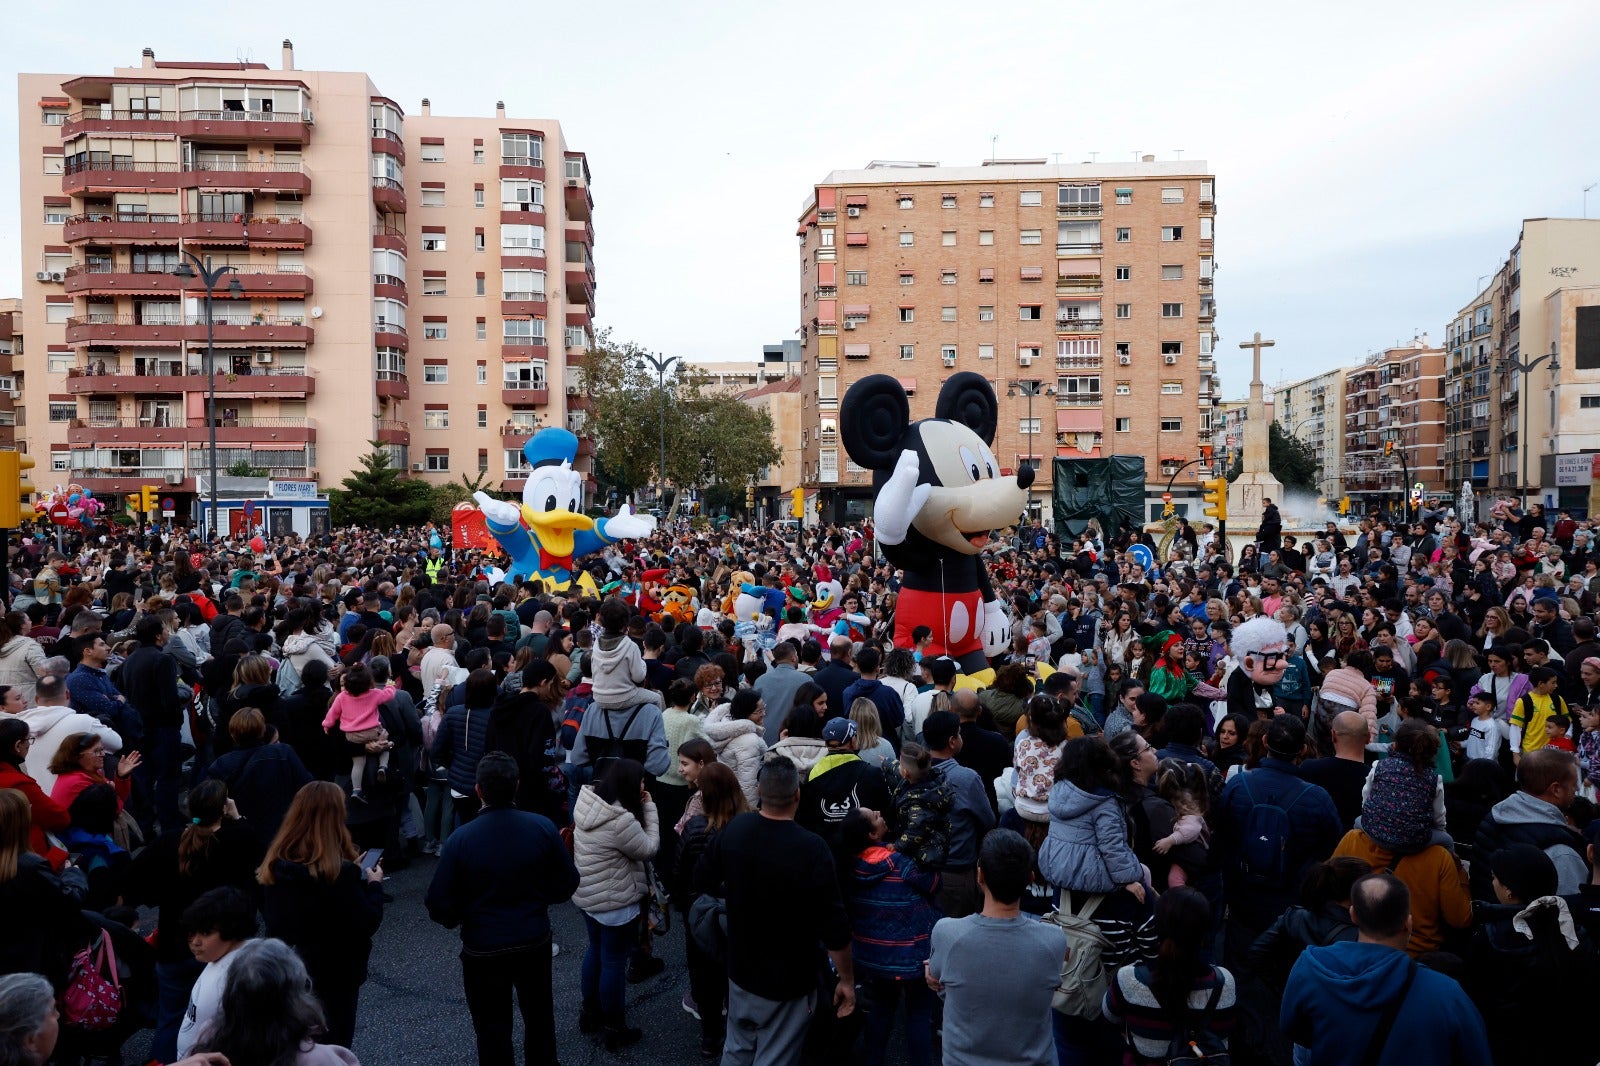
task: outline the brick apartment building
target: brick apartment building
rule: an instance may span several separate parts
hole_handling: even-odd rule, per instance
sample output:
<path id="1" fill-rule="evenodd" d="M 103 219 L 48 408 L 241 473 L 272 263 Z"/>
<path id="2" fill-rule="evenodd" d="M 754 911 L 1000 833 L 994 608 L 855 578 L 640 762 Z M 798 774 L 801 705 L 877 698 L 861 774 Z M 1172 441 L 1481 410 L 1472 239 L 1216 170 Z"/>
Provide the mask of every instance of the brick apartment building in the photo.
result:
<path id="1" fill-rule="evenodd" d="M 257 63 L 160 61 L 146 48 L 140 65 L 97 75 L 19 74 L 23 308 L 32 336 L 16 371 L 25 379 L 26 447 L 39 458 L 38 482 L 73 480 L 107 494 L 159 483 L 185 514 L 209 466 L 204 291 L 200 281 L 174 275 L 189 253 L 235 270 L 220 283 L 214 305 L 217 461 L 220 470 L 242 460 L 277 477 L 336 486 L 376 439 L 402 469 L 437 482 L 485 471 L 500 488 L 521 488 L 523 440 L 540 425 L 582 426 L 584 404 L 567 369 L 589 344 L 594 303 L 592 203 L 586 157 L 568 149 L 558 122 L 508 118 L 502 104 L 487 118 L 407 116 L 362 73 L 297 70 L 288 40 L 280 70 Z"/>
<path id="2" fill-rule="evenodd" d="M 1345 371 L 1344 490 L 1358 512 L 1376 505 L 1397 507 L 1414 484 L 1421 483 L 1426 494 L 1446 491 L 1444 460 L 1445 408 L 1443 385 L 1445 350 L 1429 346 L 1425 335 L 1406 345 L 1388 349 Z"/>
<path id="3" fill-rule="evenodd" d="M 1002 161 L 975 167 L 876 162 L 861 170 L 834 171 L 814 187 L 799 218 L 802 357 L 802 484 L 819 498 L 823 518 L 848 521 L 869 513 L 872 475 L 849 462 L 838 440 L 839 404 L 853 381 L 876 372 L 898 377 L 909 394 L 913 419 L 931 416 L 942 381 L 961 369 L 979 372 L 992 382 L 1002 407 L 994 453 L 1008 472 L 1027 462 L 1039 468 L 1029 507 L 1048 514 L 1053 457 L 1146 456 L 1147 490 L 1158 497 L 1171 470 L 1198 457 L 1200 443 L 1208 443 L 1215 394 L 1214 178 L 1203 161 L 1161 161 L 1148 156 L 1132 164 L 1049 165 L 1042 160 Z M 1192 496 L 1206 471 L 1197 466 L 1182 472 L 1177 486 Z"/>

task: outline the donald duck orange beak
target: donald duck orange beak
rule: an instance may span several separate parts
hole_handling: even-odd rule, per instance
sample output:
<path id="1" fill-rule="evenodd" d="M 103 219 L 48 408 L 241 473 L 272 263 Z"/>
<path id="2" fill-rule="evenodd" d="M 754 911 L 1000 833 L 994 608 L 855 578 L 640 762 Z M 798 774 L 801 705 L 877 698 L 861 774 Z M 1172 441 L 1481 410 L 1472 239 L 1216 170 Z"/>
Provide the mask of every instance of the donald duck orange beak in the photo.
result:
<path id="1" fill-rule="evenodd" d="M 580 530 L 592 530 L 595 524 L 592 518 L 566 509 L 558 509 L 550 511 L 536 511 L 524 506 L 524 516 L 529 525 L 535 530 L 538 540 L 546 552 L 553 556 L 570 556 L 574 549 L 574 532 Z"/>

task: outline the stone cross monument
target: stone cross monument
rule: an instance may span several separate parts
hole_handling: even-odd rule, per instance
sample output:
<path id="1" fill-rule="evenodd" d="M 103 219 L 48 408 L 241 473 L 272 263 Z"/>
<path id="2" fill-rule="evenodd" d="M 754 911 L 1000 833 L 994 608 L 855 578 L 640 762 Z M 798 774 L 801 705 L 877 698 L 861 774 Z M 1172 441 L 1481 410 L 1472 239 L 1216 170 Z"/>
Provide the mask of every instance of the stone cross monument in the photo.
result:
<path id="1" fill-rule="evenodd" d="M 1237 533 L 1249 533 L 1248 539 L 1253 539 L 1264 510 L 1264 499 L 1269 498 L 1282 507 L 1282 485 L 1270 472 L 1270 446 L 1269 421 L 1265 411 L 1263 383 L 1261 373 L 1261 350 L 1275 345 L 1272 340 L 1264 340 L 1258 331 L 1251 341 L 1241 343 L 1239 347 L 1253 349 L 1253 372 L 1242 441 L 1242 473 L 1229 487 L 1228 511 L 1230 540 Z"/>

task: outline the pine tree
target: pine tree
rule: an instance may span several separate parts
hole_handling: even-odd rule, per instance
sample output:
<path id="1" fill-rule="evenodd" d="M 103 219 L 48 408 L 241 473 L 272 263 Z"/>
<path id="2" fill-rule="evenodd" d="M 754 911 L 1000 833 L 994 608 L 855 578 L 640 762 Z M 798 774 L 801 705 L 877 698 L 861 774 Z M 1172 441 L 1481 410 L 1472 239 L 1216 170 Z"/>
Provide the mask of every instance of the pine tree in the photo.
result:
<path id="1" fill-rule="evenodd" d="M 331 518 L 335 526 L 355 525 L 375 529 L 419 525 L 428 520 L 433 501 L 433 490 L 425 481 L 404 478 L 401 471 L 391 466 L 386 449 L 373 440 L 372 450 L 361 458 L 357 469 L 342 481 L 342 488 L 329 491 Z"/>

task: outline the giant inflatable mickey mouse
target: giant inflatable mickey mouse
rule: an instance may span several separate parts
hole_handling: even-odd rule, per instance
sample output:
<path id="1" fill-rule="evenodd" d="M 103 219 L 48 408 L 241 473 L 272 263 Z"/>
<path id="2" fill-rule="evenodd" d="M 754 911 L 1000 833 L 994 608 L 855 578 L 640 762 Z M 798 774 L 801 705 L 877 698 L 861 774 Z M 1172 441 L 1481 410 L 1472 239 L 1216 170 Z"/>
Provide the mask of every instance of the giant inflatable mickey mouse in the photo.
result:
<path id="1" fill-rule="evenodd" d="M 903 583 L 895 613 L 894 645 L 910 649 L 914 627 L 928 625 L 934 637 L 926 655 L 951 655 L 969 675 L 988 667 L 987 656 L 1001 653 L 1009 643 L 1010 627 L 1004 606 L 996 597 L 980 556 L 994 529 L 1011 524 L 1022 509 L 1034 472 L 1025 466 L 1015 477 L 1004 477 L 989 446 L 997 426 L 998 402 L 989 382 L 977 373 L 961 372 L 947 380 L 940 392 L 934 418 L 911 422 L 907 393 L 896 378 L 871 374 L 850 386 L 841 409 L 842 440 L 852 461 L 874 472 L 876 537 L 890 563 L 903 570 Z"/>
<path id="2" fill-rule="evenodd" d="M 576 436 L 562 427 L 549 427 L 533 435 L 522 449 L 530 465 L 521 505 L 494 499 L 481 492 L 475 493 L 490 532 L 512 559 L 505 576 L 523 575 L 543 581 L 547 591 L 558 592 L 576 584 L 590 595 L 598 595 L 592 575 L 576 566 L 575 560 L 617 541 L 648 536 L 656 526 L 653 516 L 632 514 L 625 503 L 614 517 L 594 520 L 579 512 L 583 477 L 571 468 L 579 446 Z"/>

